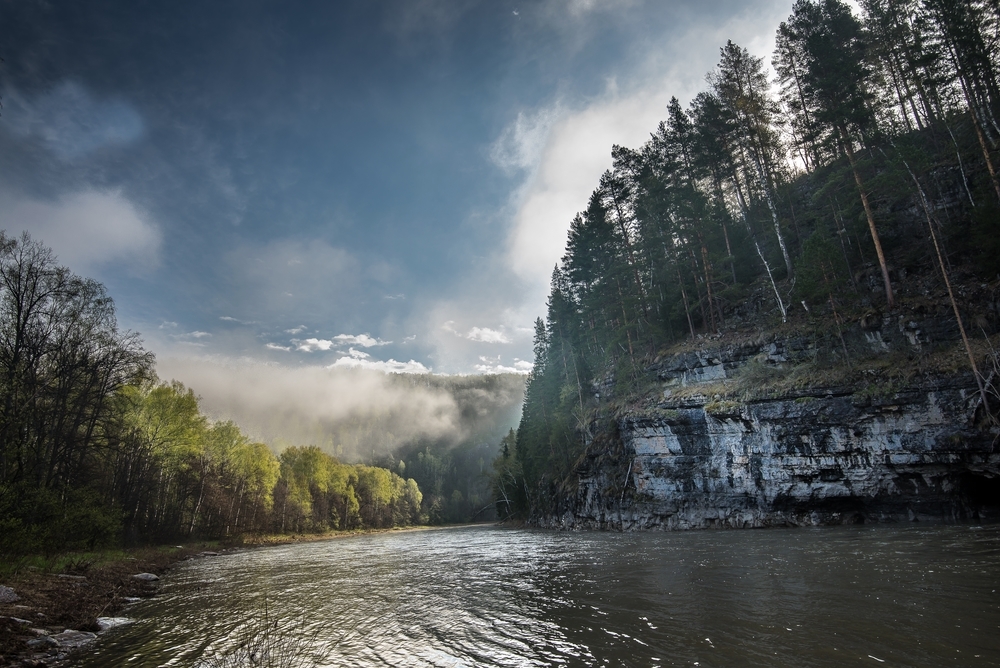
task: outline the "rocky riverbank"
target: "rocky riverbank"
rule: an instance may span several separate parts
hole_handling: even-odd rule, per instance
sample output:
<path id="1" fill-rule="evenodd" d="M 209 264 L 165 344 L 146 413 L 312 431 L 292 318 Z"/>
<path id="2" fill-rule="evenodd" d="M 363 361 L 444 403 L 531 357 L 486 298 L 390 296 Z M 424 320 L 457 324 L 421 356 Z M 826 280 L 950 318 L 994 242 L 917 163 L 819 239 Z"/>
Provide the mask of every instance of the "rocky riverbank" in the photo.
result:
<path id="1" fill-rule="evenodd" d="M 201 556 L 213 556 L 219 553 L 205 550 L 203 545 L 182 547 L 138 550 L 99 564 L 89 563 L 85 557 L 67 562 L 60 572 L 49 572 L 36 567 L 26 567 L 4 578 L 0 590 L 0 666 L 57 666 L 65 663 L 71 654 L 95 641 L 100 633 L 127 622 L 127 606 L 157 593 L 159 577 L 178 561 Z"/>

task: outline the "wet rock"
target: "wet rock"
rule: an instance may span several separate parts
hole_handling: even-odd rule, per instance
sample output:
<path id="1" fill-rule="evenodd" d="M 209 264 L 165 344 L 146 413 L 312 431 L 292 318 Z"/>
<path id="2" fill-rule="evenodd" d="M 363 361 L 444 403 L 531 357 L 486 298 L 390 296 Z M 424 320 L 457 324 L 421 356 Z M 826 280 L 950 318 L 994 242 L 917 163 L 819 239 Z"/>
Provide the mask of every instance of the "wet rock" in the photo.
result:
<path id="1" fill-rule="evenodd" d="M 20 600 L 20 597 L 18 596 L 13 588 L 6 586 L 0 585 L 0 603 L 12 603 Z"/>
<path id="2" fill-rule="evenodd" d="M 97 617 L 96 622 L 101 632 L 103 632 L 118 627 L 133 623 L 134 620 L 124 617 Z"/>
<path id="3" fill-rule="evenodd" d="M 95 633 L 67 629 L 61 633 L 45 637 L 45 639 L 55 641 L 60 649 L 69 650 L 74 650 L 85 646 L 95 641 L 97 637 Z M 42 637 L 36 640 L 43 640 Z"/>
<path id="4" fill-rule="evenodd" d="M 52 636 L 45 635 L 34 639 L 28 640 L 26 644 L 29 648 L 38 650 L 43 649 L 51 649 L 58 648 L 60 645 L 58 641 Z"/>
<path id="5" fill-rule="evenodd" d="M 155 582 L 161 579 L 157 575 L 150 573 L 140 573 L 132 576 L 134 579 L 149 583 Z"/>

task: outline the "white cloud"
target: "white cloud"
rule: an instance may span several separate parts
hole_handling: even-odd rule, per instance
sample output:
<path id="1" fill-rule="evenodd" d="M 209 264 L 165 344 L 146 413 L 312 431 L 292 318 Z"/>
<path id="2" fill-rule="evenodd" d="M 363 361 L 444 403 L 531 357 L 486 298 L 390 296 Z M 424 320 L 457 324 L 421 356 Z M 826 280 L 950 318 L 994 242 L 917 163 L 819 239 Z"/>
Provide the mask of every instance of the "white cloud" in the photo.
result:
<path id="1" fill-rule="evenodd" d="M 96 99 L 78 82 L 64 81 L 49 91 L 31 100 L 21 97 L 15 92 L 6 94 L 11 111 L 7 122 L 14 132 L 24 137 L 34 137 L 61 159 L 67 161 L 78 158 L 106 146 L 123 145 L 133 142 L 143 136 L 144 126 L 142 118 L 132 106 L 122 99 Z"/>
<path id="2" fill-rule="evenodd" d="M 305 352 L 327 351 L 334 347 L 334 342 L 330 340 L 313 338 L 303 340 L 293 339 L 291 343 L 295 344 L 297 350 Z"/>
<path id="3" fill-rule="evenodd" d="M 301 325 L 294 328 L 285 330 L 285 333 L 291 334 L 293 335 L 298 334 L 306 330 L 308 328 L 304 325 Z"/>
<path id="4" fill-rule="evenodd" d="M 277 350 L 287 352 L 291 351 L 293 349 L 289 346 L 283 346 L 270 342 L 268 342 L 265 347 L 272 350 Z"/>
<path id="5" fill-rule="evenodd" d="M 426 374 L 432 371 L 424 365 L 411 359 L 407 362 L 399 362 L 393 359 L 383 361 L 371 359 L 367 354 L 361 352 L 362 357 L 352 355 L 339 358 L 327 368 L 331 369 L 346 368 L 363 369 L 388 373 Z M 351 350 L 352 353 L 359 352 Z"/>
<path id="6" fill-rule="evenodd" d="M 549 131 L 552 125 L 564 112 L 559 104 L 552 107 L 543 109 L 531 114 L 519 112 L 515 121 L 506 127 L 490 148 L 490 159 L 509 175 L 521 170 L 532 169 L 537 166 L 547 142 Z"/>
<path id="7" fill-rule="evenodd" d="M 202 331 L 192 331 L 194 332 L 189 332 L 186 336 L 197 339 L 208 337 L 212 337 L 212 334 Z"/>
<path id="8" fill-rule="evenodd" d="M 135 271 L 143 271 L 158 265 L 161 233 L 148 217 L 119 192 L 89 190 L 64 195 L 53 202 L 7 196 L 0 203 L 0 226 L 13 236 L 27 230 L 33 238 L 52 248 L 60 262 L 78 274 L 88 274 L 111 262 L 124 264 Z"/>
<path id="9" fill-rule="evenodd" d="M 396 440 L 378 445 L 388 447 L 418 438 L 454 440 L 464 436 L 461 411 L 450 393 L 436 386 L 413 383 L 384 372 L 426 373 L 427 369 L 416 362 L 340 363 L 331 368 L 316 366 L 289 367 L 245 359 L 222 358 L 204 355 L 158 356 L 157 372 L 163 379 L 178 379 L 193 389 L 202 399 L 203 409 L 214 419 L 233 419 L 254 438 L 274 442 L 280 440 L 297 444 L 329 444 L 331 436 L 349 458 L 371 453 L 370 426 L 375 421 Z"/>
<path id="10" fill-rule="evenodd" d="M 442 330 L 449 332 L 456 336 L 475 342 L 484 343 L 510 343 L 510 340 L 503 331 L 484 327 L 474 326 L 464 334 L 456 329 L 454 320 L 447 320 L 441 327 Z"/>
<path id="11" fill-rule="evenodd" d="M 359 345 L 363 347 L 368 347 L 389 345 L 393 342 L 374 338 L 367 334 L 356 335 L 340 334 L 333 337 L 333 340 L 339 344 L 352 345 Z"/>
<path id="12" fill-rule="evenodd" d="M 510 339 L 501 331 L 495 330 L 488 328 L 472 327 L 470 331 L 466 334 L 466 338 L 472 341 L 487 343 L 510 343 Z"/>
<path id="13" fill-rule="evenodd" d="M 502 364 L 500 356 L 495 359 L 479 356 L 480 363 L 475 365 L 474 368 L 478 373 L 489 374 L 511 373 L 525 375 L 531 371 L 533 365 L 529 362 L 521 360 L 515 359 L 514 363 L 510 366 Z"/>
<path id="14" fill-rule="evenodd" d="M 358 345 L 364 347 L 371 347 L 388 345 L 393 342 L 376 339 L 366 334 L 354 335 L 341 334 L 335 336 L 331 339 L 326 339 L 310 338 L 302 340 L 296 339 L 292 339 L 292 343 L 295 344 L 297 349 L 304 352 L 327 351 L 339 345 Z"/>

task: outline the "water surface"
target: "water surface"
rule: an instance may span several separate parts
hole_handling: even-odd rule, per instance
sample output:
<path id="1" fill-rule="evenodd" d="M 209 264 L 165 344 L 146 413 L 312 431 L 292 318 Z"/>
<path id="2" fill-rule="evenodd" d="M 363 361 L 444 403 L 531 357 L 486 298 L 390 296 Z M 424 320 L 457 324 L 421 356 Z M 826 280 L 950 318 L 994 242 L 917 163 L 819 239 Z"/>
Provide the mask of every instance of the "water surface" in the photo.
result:
<path id="1" fill-rule="evenodd" d="M 852 527 L 658 533 L 570 533 L 479 527 L 381 534 L 269 548 L 187 562 L 165 577 L 160 596 L 129 608 L 135 624 L 109 632 L 77 666 L 190 666 L 233 643 L 245 621 L 261 616 L 265 594 L 269 614 L 298 647 L 315 650 L 313 666 L 819 666 L 856 665 L 879 666 L 1000 665 L 1000 526 L 960 526 Z"/>

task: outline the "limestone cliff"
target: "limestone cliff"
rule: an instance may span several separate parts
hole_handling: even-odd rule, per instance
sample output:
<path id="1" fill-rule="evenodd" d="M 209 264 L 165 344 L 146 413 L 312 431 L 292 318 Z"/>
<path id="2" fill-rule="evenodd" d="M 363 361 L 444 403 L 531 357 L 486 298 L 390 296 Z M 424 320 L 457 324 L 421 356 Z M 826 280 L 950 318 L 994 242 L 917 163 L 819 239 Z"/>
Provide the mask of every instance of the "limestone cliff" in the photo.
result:
<path id="1" fill-rule="evenodd" d="M 986 424 L 973 374 L 936 368 L 886 381 L 886 368 L 856 369 L 850 385 L 826 384 L 814 360 L 831 350 L 821 337 L 798 336 L 748 344 L 690 350 L 669 355 L 646 371 L 656 376 L 656 397 L 616 411 L 614 415 L 593 423 L 594 441 L 577 467 L 575 483 L 564 487 L 550 512 L 535 519 L 540 526 L 568 528 L 667 529 L 926 520 L 995 517 L 1000 509 L 1000 456 L 995 429 Z M 891 361 L 892 352 L 913 351 L 929 343 L 920 339 L 933 324 L 899 321 L 846 333 L 854 350 L 860 344 Z M 858 383 L 868 376 L 881 378 L 883 382 Z M 795 371 L 806 377 L 790 382 Z"/>

